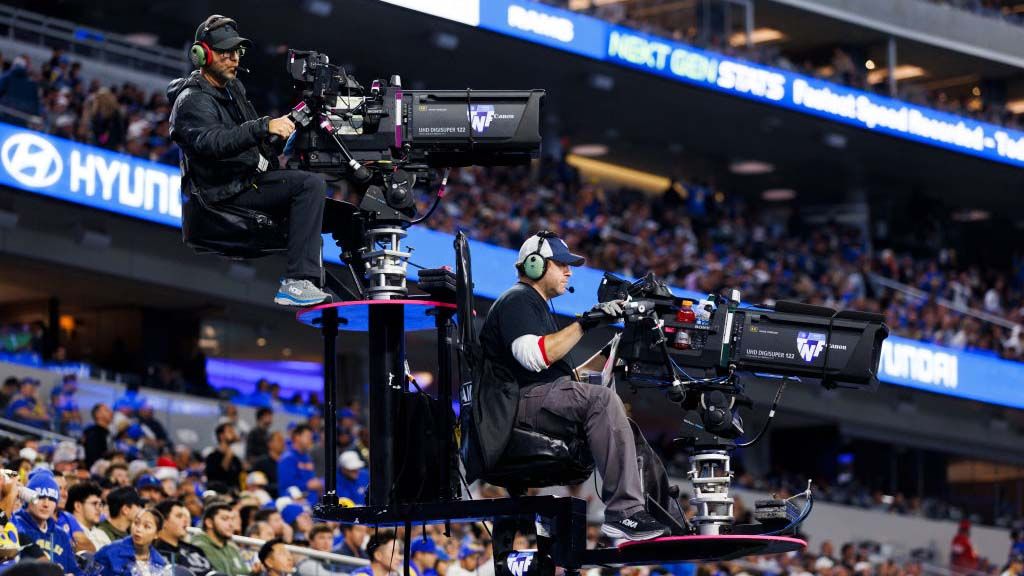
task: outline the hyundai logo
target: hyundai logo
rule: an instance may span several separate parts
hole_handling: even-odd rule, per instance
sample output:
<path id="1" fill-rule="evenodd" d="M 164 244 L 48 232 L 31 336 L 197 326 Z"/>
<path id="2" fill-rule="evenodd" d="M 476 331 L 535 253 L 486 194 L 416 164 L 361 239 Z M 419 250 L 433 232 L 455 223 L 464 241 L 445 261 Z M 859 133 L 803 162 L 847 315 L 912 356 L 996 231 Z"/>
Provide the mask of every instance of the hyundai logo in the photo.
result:
<path id="1" fill-rule="evenodd" d="M 8 138 L 0 149 L 0 159 L 4 168 L 11 177 L 23 186 L 31 188 L 44 188 L 52 185 L 58 181 L 62 173 L 63 165 L 62 160 L 56 148 L 46 139 L 38 135 L 27 132 L 20 132 Z"/>

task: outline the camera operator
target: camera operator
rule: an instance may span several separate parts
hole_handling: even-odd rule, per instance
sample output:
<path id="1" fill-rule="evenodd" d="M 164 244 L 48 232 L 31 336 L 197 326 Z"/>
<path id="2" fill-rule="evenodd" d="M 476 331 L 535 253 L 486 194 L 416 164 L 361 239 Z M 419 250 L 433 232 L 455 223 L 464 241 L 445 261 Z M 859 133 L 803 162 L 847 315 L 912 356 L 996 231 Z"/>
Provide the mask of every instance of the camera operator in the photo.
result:
<path id="1" fill-rule="evenodd" d="M 584 258 L 571 253 L 565 242 L 549 232 L 542 232 L 527 239 L 520 249 L 517 261 L 518 282 L 494 302 L 481 329 L 480 340 L 484 357 L 508 369 L 519 385 L 519 400 L 514 425 L 564 439 L 583 430 L 603 481 L 602 498 L 606 504 L 605 521 L 601 531 L 612 537 L 633 540 L 644 540 L 664 535 L 669 529 L 647 513 L 634 438 L 622 402 L 613 389 L 579 382 L 573 379 L 574 368 L 567 359 L 571 350 L 581 339 L 586 331 L 602 323 L 613 322 L 622 314 L 621 301 L 603 303 L 594 307 L 593 313 L 559 330 L 549 307 L 549 300 L 566 293 L 573 266 L 584 264 Z"/>
<path id="2" fill-rule="evenodd" d="M 319 287 L 322 277 L 321 230 L 326 190 L 326 182 L 314 173 L 280 169 L 275 151 L 267 139 L 273 134 L 285 141 L 296 128 L 287 116 L 276 118 L 258 117 L 237 75 L 241 57 L 252 42 L 239 36 L 235 20 L 214 14 L 198 26 L 189 55 L 191 61 L 198 69 L 187 77 L 174 80 L 168 87 L 168 98 L 173 104 L 170 120 L 170 135 L 182 150 L 182 190 L 186 195 L 198 194 L 204 204 L 214 207 L 226 205 L 263 212 L 278 218 L 287 218 L 287 268 L 274 302 L 283 305 L 306 306 L 326 301 L 330 296 Z"/>

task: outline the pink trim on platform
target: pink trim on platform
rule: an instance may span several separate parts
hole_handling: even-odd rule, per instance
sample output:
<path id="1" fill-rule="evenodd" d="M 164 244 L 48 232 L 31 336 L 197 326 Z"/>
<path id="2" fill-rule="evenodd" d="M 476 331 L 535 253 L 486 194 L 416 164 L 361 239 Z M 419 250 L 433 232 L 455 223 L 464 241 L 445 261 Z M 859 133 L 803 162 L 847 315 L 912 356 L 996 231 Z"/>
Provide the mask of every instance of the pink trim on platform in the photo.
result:
<path id="1" fill-rule="evenodd" d="M 639 546 L 648 546 L 666 544 L 677 542 L 708 541 L 737 540 L 749 542 L 762 542 L 766 543 L 775 542 L 785 542 L 798 545 L 806 549 L 807 542 L 797 538 L 781 536 L 749 535 L 692 535 L 690 536 L 673 536 L 657 538 L 643 541 L 630 541 L 624 542 L 617 547 L 621 550 L 627 548 Z"/>
<path id="2" fill-rule="evenodd" d="M 397 305 L 410 305 L 441 308 L 456 309 L 456 304 L 452 303 L 435 301 L 403 299 L 401 300 L 378 300 L 348 301 L 324 304 L 302 309 L 296 312 L 296 319 L 300 321 L 303 315 L 322 310 L 332 308 L 340 308 L 359 305 L 386 304 Z"/>

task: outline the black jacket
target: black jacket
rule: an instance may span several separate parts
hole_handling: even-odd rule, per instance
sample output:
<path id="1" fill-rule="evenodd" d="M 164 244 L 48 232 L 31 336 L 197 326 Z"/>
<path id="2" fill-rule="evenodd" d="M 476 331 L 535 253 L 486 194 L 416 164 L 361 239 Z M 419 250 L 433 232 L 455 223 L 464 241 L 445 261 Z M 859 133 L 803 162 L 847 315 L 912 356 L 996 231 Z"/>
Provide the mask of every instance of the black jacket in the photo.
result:
<path id="1" fill-rule="evenodd" d="M 172 81 L 167 88 L 168 100 L 174 104 L 170 116 L 170 136 L 182 150 L 182 192 L 187 195 L 196 192 L 207 202 L 219 202 L 230 198 L 251 186 L 257 173 L 261 151 L 270 163 L 270 168 L 277 168 L 276 154 L 272 153 L 265 142 L 269 134 L 269 116 L 258 117 L 241 84 L 237 79 L 228 83 L 226 89 L 216 89 L 196 70 L 190 76 Z"/>

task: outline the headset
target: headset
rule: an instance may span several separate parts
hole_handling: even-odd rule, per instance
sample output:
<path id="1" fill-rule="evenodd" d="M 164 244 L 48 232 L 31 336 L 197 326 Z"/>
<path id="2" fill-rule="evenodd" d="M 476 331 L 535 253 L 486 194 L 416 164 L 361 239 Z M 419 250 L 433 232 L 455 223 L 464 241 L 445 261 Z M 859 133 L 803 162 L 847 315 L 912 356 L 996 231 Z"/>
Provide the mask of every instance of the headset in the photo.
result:
<path id="1" fill-rule="evenodd" d="M 540 238 L 536 250 L 528 254 L 521 264 L 521 268 L 525 276 L 531 280 L 537 281 L 545 276 L 548 266 L 548 259 L 543 256 L 541 252 L 548 239 L 556 237 L 554 234 L 548 231 L 541 231 L 536 235 Z"/>
<path id="2" fill-rule="evenodd" d="M 237 24 L 233 19 L 218 15 L 213 15 L 196 35 L 195 40 L 189 50 L 189 58 L 192 64 L 196 67 L 202 67 L 210 63 L 213 58 L 212 50 L 205 41 L 207 34 L 211 31 L 227 25 L 234 26 L 237 30 Z"/>

